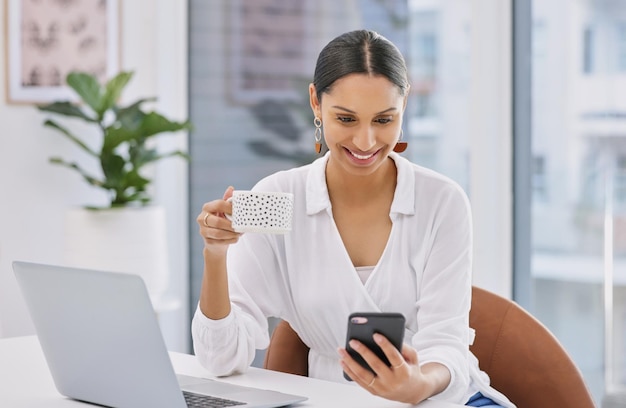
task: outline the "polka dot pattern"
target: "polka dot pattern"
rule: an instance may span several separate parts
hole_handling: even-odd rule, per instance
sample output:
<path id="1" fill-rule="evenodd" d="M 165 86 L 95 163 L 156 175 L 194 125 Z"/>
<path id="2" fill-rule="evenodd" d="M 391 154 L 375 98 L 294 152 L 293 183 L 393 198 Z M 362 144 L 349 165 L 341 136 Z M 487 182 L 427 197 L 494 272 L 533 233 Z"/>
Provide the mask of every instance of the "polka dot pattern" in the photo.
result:
<path id="1" fill-rule="evenodd" d="M 232 221 L 233 229 L 238 232 L 286 233 L 292 229 L 293 201 L 293 194 L 289 193 L 283 193 L 240 191 L 235 191 L 233 194 L 232 204 L 233 208 Z"/>

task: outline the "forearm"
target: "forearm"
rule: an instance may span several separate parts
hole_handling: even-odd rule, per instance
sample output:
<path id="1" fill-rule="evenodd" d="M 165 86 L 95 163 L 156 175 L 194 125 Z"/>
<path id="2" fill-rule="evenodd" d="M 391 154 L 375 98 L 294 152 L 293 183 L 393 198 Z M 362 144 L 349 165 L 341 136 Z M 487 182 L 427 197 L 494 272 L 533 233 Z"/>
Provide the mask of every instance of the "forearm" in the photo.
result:
<path id="1" fill-rule="evenodd" d="M 203 252 L 204 260 L 204 270 L 199 303 L 200 311 L 208 318 L 214 320 L 222 319 L 229 315 L 231 308 L 228 285 L 228 279 L 226 261 L 226 252 L 222 253 L 215 253 L 210 251 L 205 248 Z"/>

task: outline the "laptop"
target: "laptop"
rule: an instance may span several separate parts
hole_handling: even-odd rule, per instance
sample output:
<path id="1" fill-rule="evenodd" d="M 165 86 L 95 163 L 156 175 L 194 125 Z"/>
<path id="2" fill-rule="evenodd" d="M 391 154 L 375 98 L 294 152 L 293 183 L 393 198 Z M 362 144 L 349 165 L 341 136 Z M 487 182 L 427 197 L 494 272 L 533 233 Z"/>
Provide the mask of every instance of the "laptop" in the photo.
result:
<path id="1" fill-rule="evenodd" d="M 153 408 L 222 407 L 226 406 L 267 408 L 291 405 L 306 400 L 306 397 L 224 383 L 217 380 L 175 375 L 145 284 L 139 275 L 100 271 L 15 261 L 13 268 L 34 324 L 44 354 L 56 387 L 61 394 L 76 400 L 117 408 L 149 407 Z M 217 400 L 204 406 L 192 400 Z"/>

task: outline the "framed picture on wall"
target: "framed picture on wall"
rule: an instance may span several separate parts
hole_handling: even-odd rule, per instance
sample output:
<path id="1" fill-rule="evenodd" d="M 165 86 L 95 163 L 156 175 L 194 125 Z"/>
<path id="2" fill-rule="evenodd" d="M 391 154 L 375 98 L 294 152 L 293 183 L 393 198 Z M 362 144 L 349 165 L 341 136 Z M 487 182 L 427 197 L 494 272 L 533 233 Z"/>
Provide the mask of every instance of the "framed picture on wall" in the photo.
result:
<path id="1" fill-rule="evenodd" d="M 72 90 L 64 85 L 67 74 L 73 71 L 82 71 L 94 74 L 103 82 L 119 71 L 119 55 L 118 0 L 6 0 L 6 79 L 7 103 L 43 103 L 59 100 L 75 100 Z"/>
<path id="2" fill-rule="evenodd" d="M 232 0 L 228 2 L 231 14 L 231 32 L 226 36 L 229 53 L 228 66 L 226 71 L 230 100 L 236 104 L 251 105 L 268 99 L 283 100 L 297 100 L 300 96 L 294 87 L 302 84 L 293 84 L 299 79 L 306 78 L 311 79 L 314 60 L 311 51 L 310 36 L 314 21 L 314 5 L 311 0 L 299 1 L 264 0 Z"/>

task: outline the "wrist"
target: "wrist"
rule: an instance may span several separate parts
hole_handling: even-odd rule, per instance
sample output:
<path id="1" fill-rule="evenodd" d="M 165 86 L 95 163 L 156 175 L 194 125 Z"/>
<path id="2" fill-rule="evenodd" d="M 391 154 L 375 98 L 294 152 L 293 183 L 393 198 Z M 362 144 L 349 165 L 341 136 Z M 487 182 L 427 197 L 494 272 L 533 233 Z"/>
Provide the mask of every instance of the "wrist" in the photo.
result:
<path id="1" fill-rule="evenodd" d="M 205 245 L 203 249 L 203 256 L 206 261 L 212 261 L 210 262 L 220 261 L 225 258 L 228 251 L 228 245 L 222 246 L 214 246 L 216 245 L 209 246 Z"/>
<path id="2" fill-rule="evenodd" d="M 448 368 L 441 363 L 431 362 L 423 365 L 419 368 L 422 374 L 424 387 L 423 387 L 418 398 L 422 398 L 417 403 L 443 392 L 449 385 L 451 380 L 451 374 Z"/>

